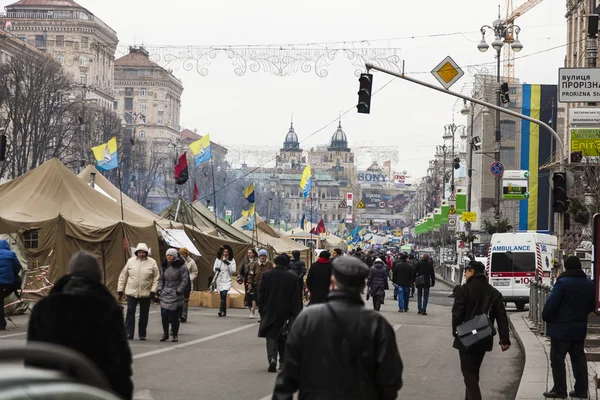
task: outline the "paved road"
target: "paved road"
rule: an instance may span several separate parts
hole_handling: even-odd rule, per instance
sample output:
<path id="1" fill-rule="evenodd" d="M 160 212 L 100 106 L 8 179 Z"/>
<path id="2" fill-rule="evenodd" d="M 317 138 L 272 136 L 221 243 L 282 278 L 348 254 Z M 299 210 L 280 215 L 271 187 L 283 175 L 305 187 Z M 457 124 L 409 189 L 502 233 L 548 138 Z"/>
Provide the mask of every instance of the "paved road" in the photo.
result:
<path id="1" fill-rule="evenodd" d="M 188 324 L 182 324 L 179 343 L 160 343 L 161 330 L 159 308 L 152 307 L 147 342 L 130 341 L 134 357 L 135 400 L 175 400 L 191 398 L 234 399 L 260 400 L 269 398 L 276 376 L 267 372 L 267 360 L 264 339 L 256 338 L 258 326 L 257 320 L 249 320 L 245 310 L 230 310 L 227 318 L 217 318 L 215 310 L 199 308 L 191 312 Z M 416 313 L 416 304 L 411 301 L 409 314 L 397 313 L 397 308 L 390 291 L 381 312 L 396 329 L 399 348 L 405 365 L 403 385 L 399 398 L 455 399 L 465 398 L 457 351 L 452 348 L 452 338 L 450 332 L 450 288 L 438 282 L 431 292 L 428 316 L 421 316 Z M 482 370 L 482 387 L 485 399 L 514 399 L 524 364 L 522 352 L 516 345 L 504 354 L 497 348 L 486 356 Z M 12 328 L 0 336 L 0 345 L 25 340 L 27 316 L 19 316 L 14 318 L 19 328 Z"/>

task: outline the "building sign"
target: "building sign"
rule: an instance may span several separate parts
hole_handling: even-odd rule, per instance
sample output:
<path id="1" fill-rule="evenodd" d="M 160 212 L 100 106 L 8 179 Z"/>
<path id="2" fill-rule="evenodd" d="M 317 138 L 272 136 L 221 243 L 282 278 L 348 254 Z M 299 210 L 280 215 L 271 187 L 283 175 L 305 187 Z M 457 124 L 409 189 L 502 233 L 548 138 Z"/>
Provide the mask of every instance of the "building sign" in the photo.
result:
<path id="1" fill-rule="evenodd" d="M 559 94 L 558 101 L 564 103 L 595 102 L 600 102 L 600 69 L 596 68 L 559 68 Z"/>
<path id="2" fill-rule="evenodd" d="M 358 181 L 361 182 L 386 182 L 390 179 L 384 174 L 375 172 L 359 172 L 358 175 Z"/>
<path id="3" fill-rule="evenodd" d="M 353 193 L 347 193 L 346 198 L 346 210 L 345 223 L 349 224 L 353 222 Z"/>
<path id="4" fill-rule="evenodd" d="M 569 108 L 569 123 L 575 125 L 600 125 L 600 108 L 593 108 L 588 107 L 584 108 Z"/>
<path id="5" fill-rule="evenodd" d="M 600 129 L 586 128 L 580 129 L 570 129 L 570 152 L 581 152 L 583 156 L 590 156 L 594 157 L 600 155 Z"/>
<path id="6" fill-rule="evenodd" d="M 502 197 L 503 199 L 512 200 L 524 200 L 529 198 L 528 185 L 528 179 L 530 175 L 529 171 L 525 170 L 505 170 L 502 178 L 503 188 Z"/>

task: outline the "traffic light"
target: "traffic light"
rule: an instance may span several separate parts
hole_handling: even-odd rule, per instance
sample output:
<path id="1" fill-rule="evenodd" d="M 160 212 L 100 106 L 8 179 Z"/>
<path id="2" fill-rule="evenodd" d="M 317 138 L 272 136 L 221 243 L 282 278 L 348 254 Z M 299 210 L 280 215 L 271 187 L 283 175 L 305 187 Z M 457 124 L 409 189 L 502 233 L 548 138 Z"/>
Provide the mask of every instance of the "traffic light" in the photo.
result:
<path id="1" fill-rule="evenodd" d="M 552 177 L 553 183 L 553 191 L 554 199 L 553 206 L 554 212 L 561 213 L 565 213 L 568 208 L 567 188 L 566 173 L 564 172 L 555 172 Z"/>
<path id="2" fill-rule="evenodd" d="M 359 89 L 358 94 L 359 98 L 358 100 L 357 109 L 358 113 L 370 114 L 370 107 L 372 91 L 373 75 L 369 73 L 361 73 L 359 80 Z"/>
<path id="3" fill-rule="evenodd" d="M 509 88 L 508 83 L 504 82 L 505 83 L 502 83 L 500 88 L 501 94 L 501 100 L 503 104 L 509 103 L 510 100 L 509 95 Z"/>
<path id="4" fill-rule="evenodd" d="M 582 153 L 581 151 L 577 151 L 575 152 L 571 152 L 571 162 L 574 163 L 579 163 L 582 161 L 583 157 Z"/>

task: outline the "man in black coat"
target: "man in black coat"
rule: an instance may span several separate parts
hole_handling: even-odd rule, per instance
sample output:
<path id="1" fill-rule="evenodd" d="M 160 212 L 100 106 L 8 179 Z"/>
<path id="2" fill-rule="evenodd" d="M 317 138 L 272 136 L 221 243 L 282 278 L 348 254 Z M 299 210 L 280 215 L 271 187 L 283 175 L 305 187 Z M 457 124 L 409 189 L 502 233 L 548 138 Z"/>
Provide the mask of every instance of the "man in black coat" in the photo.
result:
<path id="1" fill-rule="evenodd" d="M 269 365 L 268 372 L 276 372 L 277 366 L 277 354 L 279 353 L 281 367 L 284 357 L 284 348 L 288 330 L 290 325 L 302 309 L 302 302 L 298 286 L 298 277 L 287 268 L 289 261 L 281 255 L 275 258 L 275 268 L 263 274 L 258 294 L 258 305 L 261 318 L 258 336 L 266 338 L 267 353 Z"/>
<path id="2" fill-rule="evenodd" d="M 477 315 L 488 313 L 492 326 L 496 320 L 500 339 L 499 343 L 503 351 L 509 350 L 510 344 L 508 319 L 504 305 L 503 298 L 499 291 L 489 284 L 485 275 L 485 267 L 481 262 L 471 261 L 465 269 L 465 275 L 467 282 L 457 290 L 452 311 L 452 333 L 455 338 L 453 347 L 459 350 L 461 369 L 466 387 L 466 399 L 473 400 L 482 400 L 479 384 L 479 372 L 485 353 L 493 350 L 493 336 L 488 337 L 466 349 L 456 336 L 457 327 L 467 320 Z"/>
<path id="3" fill-rule="evenodd" d="M 588 391 L 588 373 L 584 345 L 587 334 L 588 315 L 595 310 L 595 290 L 594 285 L 587 277 L 581 266 L 579 258 L 575 256 L 569 256 L 565 261 L 565 272 L 559 276 L 543 308 L 542 318 L 546 323 L 546 335 L 551 338 L 550 356 L 554 385 L 551 391 L 542 394 L 548 398 L 567 398 L 567 390 L 565 360 L 566 354 L 569 353 L 575 379 L 574 390 L 569 393 L 569 397 L 586 398 Z"/>
<path id="4" fill-rule="evenodd" d="M 28 328 L 28 341 L 53 343 L 74 349 L 90 359 L 102 371 L 112 387 L 114 393 L 125 399 L 133 399 L 132 368 L 132 356 L 126 337 L 122 311 L 114 297 L 101 282 L 102 273 L 98 262 L 94 256 L 88 253 L 79 252 L 73 257 L 69 266 L 69 273 L 58 280 L 47 297 L 38 302 L 32 311 Z M 60 366 L 40 365 L 40 367 L 55 368 Z"/>
<path id="5" fill-rule="evenodd" d="M 317 261 L 311 265 L 311 267 L 308 272 L 307 281 L 307 287 L 310 293 L 310 301 L 309 305 L 312 305 L 325 302 L 331 286 L 332 266 L 330 259 L 330 253 L 326 250 L 321 252 Z"/>
<path id="6" fill-rule="evenodd" d="M 427 309 L 430 287 L 434 287 L 435 283 L 435 274 L 433 266 L 428 255 L 424 255 L 421 261 L 417 265 L 415 269 L 415 279 L 418 295 L 418 313 L 422 315 L 427 315 Z"/>
<path id="7" fill-rule="evenodd" d="M 336 257 L 333 263 L 333 282 L 335 290 L 330 293 L 326 303 L 306 308 L 298 317 L 292 326 L 286 345 L 286 358 L 283 367 L 276 380 L 273 399 L 282 400 L 292 400 L 295 392 L 299 390 L 299 398 L 319 400 L 340 399 L 349 400 L 368 399 L 395 400 L 402 385 L 402 374 L 403 368 L 393 328 L 382 315 L 372 310 L 366 310 L 361 296 L 369 270 L 365 263 L 355 257 L 349 256 Z"/>
<path id="8" fill-rule="evenodd" d="M 414 268 L 407 262 L 408 254 L 401 254 L 399 260 L 394 262 L 392 272 L 392 281 L 396 287 L 398 295 L 398 300 L 399 312 L 407 312 L 409 308 L 410 289 L 414 281 Z"/>

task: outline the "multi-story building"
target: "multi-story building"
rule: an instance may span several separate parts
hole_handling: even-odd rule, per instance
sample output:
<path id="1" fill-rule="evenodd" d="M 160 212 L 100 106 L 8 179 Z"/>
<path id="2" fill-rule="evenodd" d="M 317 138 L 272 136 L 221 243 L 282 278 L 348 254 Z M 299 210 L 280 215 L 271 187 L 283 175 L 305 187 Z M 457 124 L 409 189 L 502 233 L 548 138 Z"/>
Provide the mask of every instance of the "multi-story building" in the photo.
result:
<path id="1" fill-rule="evenodd" d="M 6 24 L 10 24 L 10 32 L 23 41 L 54 57 L 73 77 L 75 82 L 85 86 L 87 99 L 94 99 L 100 106 L 109 109 L 113 101 L 113 79 L 114 57 L 118 40 L 116 32 L 90 11 L 71 0 L 21 0 L 5 7 L 6 13 L 4 17 Z"/>
<path id="2" fill-rule="evenodd" d="M 137 48 L 132 47 L 128 54 L 115 61 L 114 90 L 112 94 L 114 98 L 113 110 L 129 125 L 136 125 L 136 137 L 150 143 L 155 142 L 166 144 L 175 142 L 180 137 L 180 111 L 183 88 L 182 82 L 171 73 L 150 60 L 148 52 L 143 47 Z"/>

